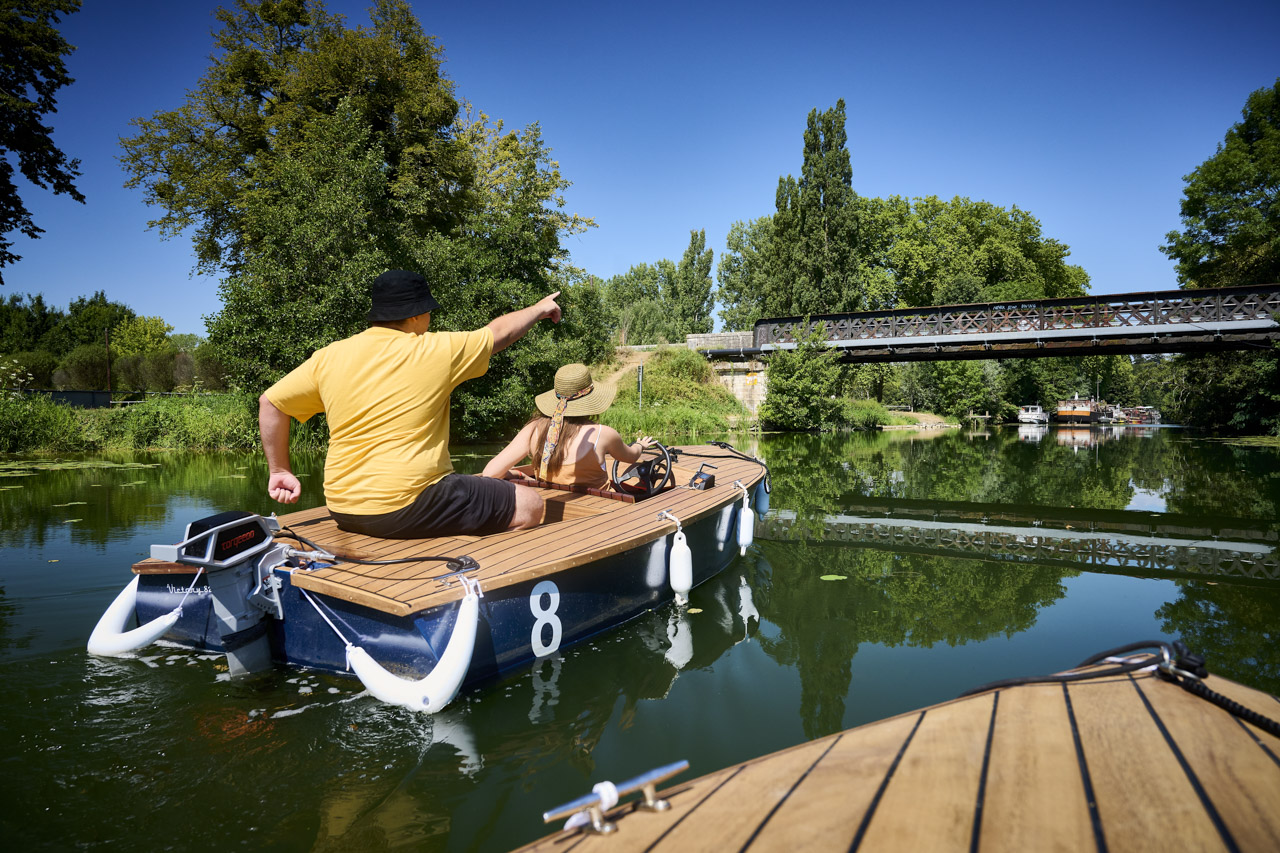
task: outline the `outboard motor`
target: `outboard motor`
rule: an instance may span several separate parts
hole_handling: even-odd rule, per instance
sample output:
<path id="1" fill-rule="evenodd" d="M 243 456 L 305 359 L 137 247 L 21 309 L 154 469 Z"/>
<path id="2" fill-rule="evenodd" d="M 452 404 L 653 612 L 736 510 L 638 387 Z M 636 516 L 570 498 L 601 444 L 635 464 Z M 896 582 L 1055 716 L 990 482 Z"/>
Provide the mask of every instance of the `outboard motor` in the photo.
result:
<path id="1" fill-rule="evenodd" d="M 230 674 L 234 676 L 265 669 L 272 664 L 266 617 L 268 611 L 279 613 L 279 581 L 268 572 L 260 572 L 257 557 L 273 546 L 273 531 L 279 529 L 275 521 L 245 511 L 229 511 L 192 522 L 188 525 L 183 542 L 173 545 L 151 545 L 151 556 L 156 559 L 200 566 L 205 569 L 221 644 L 226 654 Z"/>

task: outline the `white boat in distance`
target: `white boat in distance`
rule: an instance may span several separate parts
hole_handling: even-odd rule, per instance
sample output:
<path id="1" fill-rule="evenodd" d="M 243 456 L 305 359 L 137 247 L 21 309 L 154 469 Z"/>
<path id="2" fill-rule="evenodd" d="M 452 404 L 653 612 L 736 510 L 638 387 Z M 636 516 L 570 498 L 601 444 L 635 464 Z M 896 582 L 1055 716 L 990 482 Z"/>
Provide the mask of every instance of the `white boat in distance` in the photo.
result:
<path id="1" fill-rule="evenodd" d="M 1049 414 L 1039 405 L 1028 405 L 1020 407 L 1018 418 L 1019 423 L 1034 424 L 1047 424 L 1049 420 Z"/>

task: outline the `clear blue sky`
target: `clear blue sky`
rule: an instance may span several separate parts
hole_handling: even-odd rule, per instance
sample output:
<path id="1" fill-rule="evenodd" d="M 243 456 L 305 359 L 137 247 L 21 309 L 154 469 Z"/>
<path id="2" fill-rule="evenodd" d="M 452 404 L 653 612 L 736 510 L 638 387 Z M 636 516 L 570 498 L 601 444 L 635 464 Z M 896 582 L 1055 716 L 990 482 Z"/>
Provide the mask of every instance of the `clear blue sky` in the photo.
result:
<path id="1" fill-rule="evenodd" d="M 705 229 L 717 262 L 731 222 L 772 213 L 778 177 L 799 170 L 806 113 L 846 100 L 855 190 L 866 196 L 965 196 L 1029 210 L 1091 275 L 1095 294 L 1176 287 L 1172 264 L 1156 249 L 1176 227 L 1184 176 L 1211 155 L 1251 93 L 1280 77 L 1280 2 L 1199 2 L 954 3 L 758 3 L 413 3 L 419 21 L 443 46 L 457 95 L 513 128 L 537 121 L 569 181 L 568 209 L 597 219 L 599 227 L 566 243 L 576 264 L 602 278 L 625 271 L 633 264 L 681 256 L 691 229 Z M 75 83 L 60 91 L 53 139 L 69 156 L 81 158 L 86 206 L 27 187 L 23 195 L 45 237 L 15 242 L 23 261 L 5 270 L 5 294 L 33 292 L 60 306 L 100 288 L 143 315 L 161 315 L 180 332 L 204 333 L 203 316 L 219 309 L 215 280 L 193 277 L 189 242 L 158 238 L 139 192 L 125 190 L 116 156 L 130 119 L 177 106 L 208 64 L 215 3 L 195 0 L 85 0 L 83 10 L 64 19 L 63 33 L 78 49 L 68 62 Z M 328 5 L 354 25 L 367 23 L 367 3 L 336 0 Z"/>

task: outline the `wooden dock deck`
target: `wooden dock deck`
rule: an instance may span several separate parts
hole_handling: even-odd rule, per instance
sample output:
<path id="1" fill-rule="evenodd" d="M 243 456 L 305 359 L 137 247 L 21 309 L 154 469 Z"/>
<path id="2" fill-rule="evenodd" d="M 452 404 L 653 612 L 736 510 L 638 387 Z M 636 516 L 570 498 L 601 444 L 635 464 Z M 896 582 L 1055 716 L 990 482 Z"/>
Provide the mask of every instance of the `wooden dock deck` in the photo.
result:
<path id="1" fill-rule="evenodd" d="M 743 492 L 732 484 L 736 479 L 751 489 L 765 471 L 757 462 L 733 456 L 714 445 L 676 448 L 682 455 L 672 466 L 674 486 L 657 496 L 632 504 L 593 495 L 539 488 L 546 502 L 544 522 L 536 528 L 491 535 L 389 540 L 340 531 L 324 506 L 280 516 L 280 524 L 339 557 L 373 560 L 391 560 L 426 555 L 453 557 L 469 556 L 479 564 L 479 570 L 470 574 L 488 591 L 547 575 L 625 551 L 676 531 L 675 522 L 657 517 L 662 508 L 676 516 L 686 526 L 720 508 L 734 492 L 740 501 Z M 295 586 L 397 616 L 406 616 L 463 598 L 464 592 L 456 582 L 447 584 L 438 579 L 449 571 L 442 562 L 432 562 L 368 565 L 346 562 L 334 567 L 293 575 Z M 703 461 L 715 463 L 716 486 L 706 490 L 684 488 Z M 148 560 L 135 564 L 136 573 L 193 572 L 192 566 Z M 714 455 L 713 459 L 683 455 L 692 453 Z"/>
<path id="2" fill-rule="evenodd" d="M 962 698 L 846 731 L 724 769 L 660 793 L 672 804 L 667 812 L 647 812 L 625 802 L 608 815 L 618 827 L 611 835 L 564 831 L 521 849 L 540 853 L 658 851 L 980 851 L 984 853 L 1039 851 L 1280 851 L 1280 740 L 1149 672 L 1074 683 L 1019 685 Z M 1205 685 L 1272 719 L 1280 718 L 1280 699 L 1211 675 Z"/>

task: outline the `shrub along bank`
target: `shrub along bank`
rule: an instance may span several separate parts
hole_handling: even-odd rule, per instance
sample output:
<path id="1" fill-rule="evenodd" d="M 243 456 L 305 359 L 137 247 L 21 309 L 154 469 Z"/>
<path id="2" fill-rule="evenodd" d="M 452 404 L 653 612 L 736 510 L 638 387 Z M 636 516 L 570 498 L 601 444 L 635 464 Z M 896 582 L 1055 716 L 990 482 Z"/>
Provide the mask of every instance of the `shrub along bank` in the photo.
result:
<path id="1" fill-rule="evenodd" d="M 108 450 L 174 449 L 179 450 L 258 449 L 257 396 L 248 394 L 194 394 L 147 398 L 143 401 L 104 409 L 79 409 L 53 402 L 44 396 L 0 395 L 0 452 L 70 452 Z M 638 404 L 634 371 L 623 375 L 615 402 L 601 419 L 627 436 L 649 434 L 665 442 L 683 435 L 722 432 L 736 424 L 745 425 L 750 414 L 718 381 L 705 359 L 693 351 L 674 347 L 656 352 L 645 367 L 643 409 Z M 323 415 L 302 424 L 292 422 L 291 446 L 298 449 L 324 450 L 328 437 Z"/>
<path id="2" fill-rule="evenodd" d="M 615 428 L 626 440 L 638 434 L 648 434 L 665 443 L 673 441 L 676 436 L 723 432 L 737 425 L 745 426 L 750 416 L 745 408 L 717 379 L 713 369 L 702 355 L 683 347 L 665 347 L 656 351 L 644 366 L 642 398 L 637 392 L 636 370 L 627 371 L 618 381 L 618 392 L 613 404 L 601 417 L 602 422 Z"/>
<path id="3" fill-rule="evenodd" d="M 148 398 L 143 401 L 112 408 L 80 409 L 55 402 L 42 395 L 8 395 L 0 395 L 0 452 L 75 452 L 80 451 L 165 449 L 199 450 L 232 449 L 250 450 L 258 448 L 257 397 L 245 394 L 198 394 Z M 327 434 L 322 416 L 302 425 L 294 424 L 291 433 L 291 445 L 298 448 L 321 449 L 326 444 Z"/>

